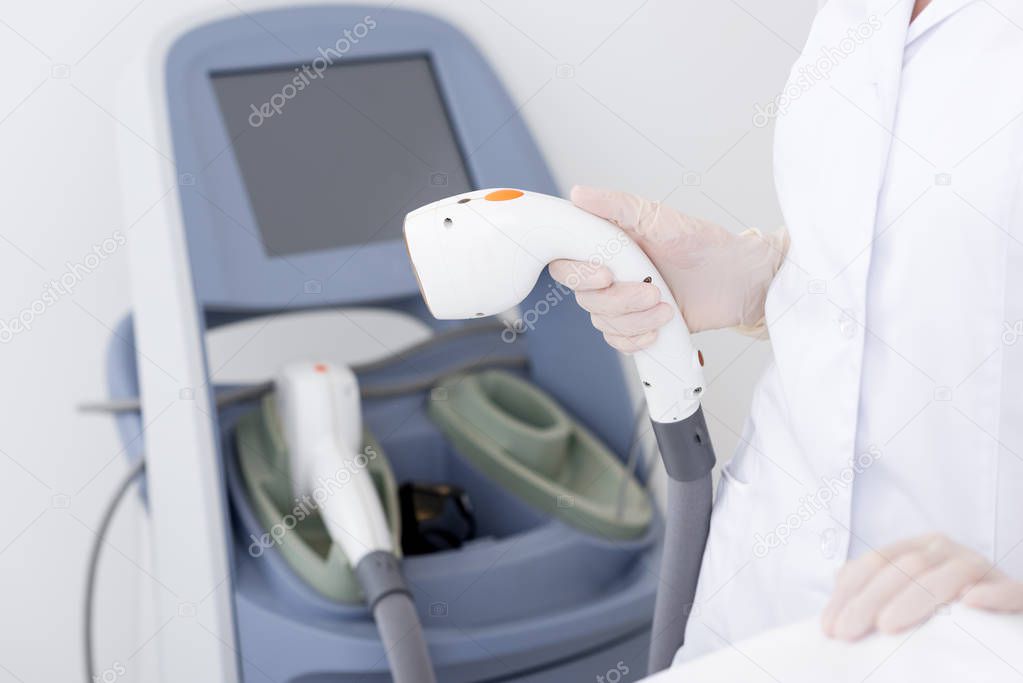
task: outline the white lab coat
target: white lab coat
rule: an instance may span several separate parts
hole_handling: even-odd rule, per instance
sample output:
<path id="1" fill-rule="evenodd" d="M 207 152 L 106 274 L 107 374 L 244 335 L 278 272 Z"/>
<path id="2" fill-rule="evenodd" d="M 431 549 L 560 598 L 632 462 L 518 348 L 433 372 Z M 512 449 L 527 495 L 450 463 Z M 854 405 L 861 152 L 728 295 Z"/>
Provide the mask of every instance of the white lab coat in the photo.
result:
<path id="1" fill-rule="evenodd" d="M 787 105 L 776 124 L 775 181 L 793 246 L 770 290 L 766 310 L 775 359 L 758 385 L 740 449 L 722 474 L 695 607 L 679 659 L 687 659 L 770 627 L 818 614 L 830 595 L 836 570 L 849 558 L 907 537 L 938 530 L 984 554 L 1011 575 L 1023 579 L 1023 321 L 1023 250 L 1023 32 L 985 0 L 936 0 L 909 26 L 912 0 L 832 0 L 818 13 L 802 56 L 790 75 Z M 825 78 L 808 71 L 832 64 Z"/>

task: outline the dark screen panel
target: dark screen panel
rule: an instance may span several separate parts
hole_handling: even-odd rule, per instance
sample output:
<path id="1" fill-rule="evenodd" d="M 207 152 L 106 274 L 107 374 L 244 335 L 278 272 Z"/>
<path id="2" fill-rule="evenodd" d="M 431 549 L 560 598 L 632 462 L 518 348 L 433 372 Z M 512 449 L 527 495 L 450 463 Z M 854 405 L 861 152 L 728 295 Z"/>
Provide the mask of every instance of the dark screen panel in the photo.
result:
<path id="1" fill-rule="evenodd" d="M 428 60 L 425 56 L 334 65 L 316 72 L 311 66 L 212 75 L 212 83 L 267 254 L 275 256 L 338 248 L 400 238 L 404 215 L 417 206 L 473 188 Z"/>

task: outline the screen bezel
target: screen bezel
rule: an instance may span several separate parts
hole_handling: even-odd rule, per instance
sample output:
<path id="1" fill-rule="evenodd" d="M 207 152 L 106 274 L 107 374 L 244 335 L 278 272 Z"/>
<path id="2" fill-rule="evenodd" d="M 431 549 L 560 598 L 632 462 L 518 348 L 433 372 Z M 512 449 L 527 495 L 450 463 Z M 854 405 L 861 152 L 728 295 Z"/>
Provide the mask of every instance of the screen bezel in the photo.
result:
<path id="1" fill-rule="evenodd" d="M 271 258 L 266 254 L 215 94 L 211 74 L 285 68 L 312 62 L 321 46 L 334 45 L 347 21 L 357 21 L 362 13 L 376 14 L 378 26 L 339 61 L 346 64 L 364 60 L 426 58 L 473 188 L 510 185 L 552 194 L 555 186 L 514 103 L 503 90 L 497 78 L 466 38 L 446 25 L 418 15 L 360 8 L 323 9 L 323 24 L 306 21 L 298 26 L 285 21 L 272 27 L 225 22 L 213 23 L 180 39 L 171 50 L 166 65 L 168 107 L 182 214 L 196 294 L 205 309 L 230 312 L 274 308 L 284 309 L 383 302 L 418 296 L 418 290 L 400 239 Z"/>

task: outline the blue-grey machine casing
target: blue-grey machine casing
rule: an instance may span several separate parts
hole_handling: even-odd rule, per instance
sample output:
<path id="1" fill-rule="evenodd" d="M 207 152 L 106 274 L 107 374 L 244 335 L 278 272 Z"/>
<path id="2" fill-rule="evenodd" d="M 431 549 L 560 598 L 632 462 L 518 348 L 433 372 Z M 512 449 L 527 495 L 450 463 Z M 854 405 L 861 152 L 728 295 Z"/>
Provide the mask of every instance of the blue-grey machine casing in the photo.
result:
<path id="1" fill-rule="evenodd" d="M 449 324 L 432 320 L 421 299 L 400 240 L 270 258 L 256 236 L 255 218 L 209 76 L 213 73 L 306 64 L 318 57 L 318 47 L 334 45 L 341 31 L 371 15 L 378 26 L 343 57 L 348 60 L 427 56 L 474 187 L 510 186 L 558 195 L 554 182 L 515 104 L 473 44 L 450 25 L 421 13 L 365 6 L 282 8 L 199 25 L 180 37 L 166 56 L 167 96 L 175 166 L 183 181 L 177 187 L 201 330 L 248 318 L 316 308 L 382 306 L 414 315 L 437 329 Z M 441 436 L 425 415 L 425 394 L 364 402 L 364 420 L 381 442 L 398 479 L 449 481 L 465 487 L 476 503 L 481 538 L 459 550 L 408 558 L 403 563 L 420 612 L 439 681 L 542 681 L 595 680 L 613 670 L 625 681 L 639 678 L 645 667 L 656 584 L 658 521 L 644 538 L 628 542 L 605 541 L 538 513 L 476 472 Z M 217 434 L 224 505 L 231 509 L 230 564 L 239 667 L 244 681 L 387 681 L 386 660 L 371 617 L 364 607 L 331 602 L 302 583 L 272 548 L 257 558 L 249 554 L 250 533 L 259 527 L 233 466 L 232 427 L 251 403 L 209 415 Z M 528 355 L 528 378 L 558 399 L 571 413 L 621 455 L 628 451 L 634 415 L 621 364 L 590 325 L 588 317 L 545 273 L 521 309 L 544 312 L 534 327 L 509 345 L 495 335 L 462 339 L 427 358 L 360 377 L 363 385 L 406 379 L 474 356 Z M 138 394 L 135 352 L 130 317 L 117 330 L 107 358 L 113 397 Z M 117 417 L 128 455 L 140 458 L 144 439 L 138 415 Z M 338 216 L 337 230 L 345 230 L 345 216 Z"/>

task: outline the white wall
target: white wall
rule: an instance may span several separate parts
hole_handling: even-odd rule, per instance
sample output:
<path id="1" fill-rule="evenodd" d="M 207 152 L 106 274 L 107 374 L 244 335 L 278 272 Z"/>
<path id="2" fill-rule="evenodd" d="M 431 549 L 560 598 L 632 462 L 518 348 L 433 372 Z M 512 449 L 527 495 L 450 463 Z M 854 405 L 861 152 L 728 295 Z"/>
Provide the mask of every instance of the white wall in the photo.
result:
<path id="1" fill-rule="evenodd" d="M 580 181 L 636 191 L 738 230 L 747 225 L 772 227 L 780 221 L 770 178 L 770 130 L 752 127 L 753 103 L 769 101 L 780 89 L 809 24 L 815 0 L 642 1 L 467 0 L 458 2 L 396 2 L 436 12 L 468 32 L 496 67 L 540 143 L 563 188 Z M 67 295 L 42 305 L 31 329 L 9 338 L 0 326 L 0 480 L 2 484 L 0 537 L 0 681 L 70 681 L 80 676 L 80 608 L 85 552 L 101 507 L 125 466 L 111 421 L 76 414 L 75 402 L 105 395 L 104 355 L 113 327 L 128 309 L 127 250 L 119 247 Z M 0 320 L 9 321 L 42 297 L 46 285 L 124 225 L 112 142 L 119 123 L 112 116 L 116 75 L 121 64 L 140 58 L 155 32 L 170 20 L 198 12 L 234 15 L 266 4 L 239 0 L 103 0 L 55 0 L 0 4 L 0 200 Z M 145 572 L 147 552 L 135 502 L 123 509 L 103 565 L 99 600 L 100 666 L 124 665 L 123 680 L 140 680 L 152 630 L 139 621 L 136 605 L 155 580 Z M 730 453 L 746 410 L 752 385 L 770 349 L 724 332 L 701 339 L 712 379 L 706 402 L 720 454 Z"/>

